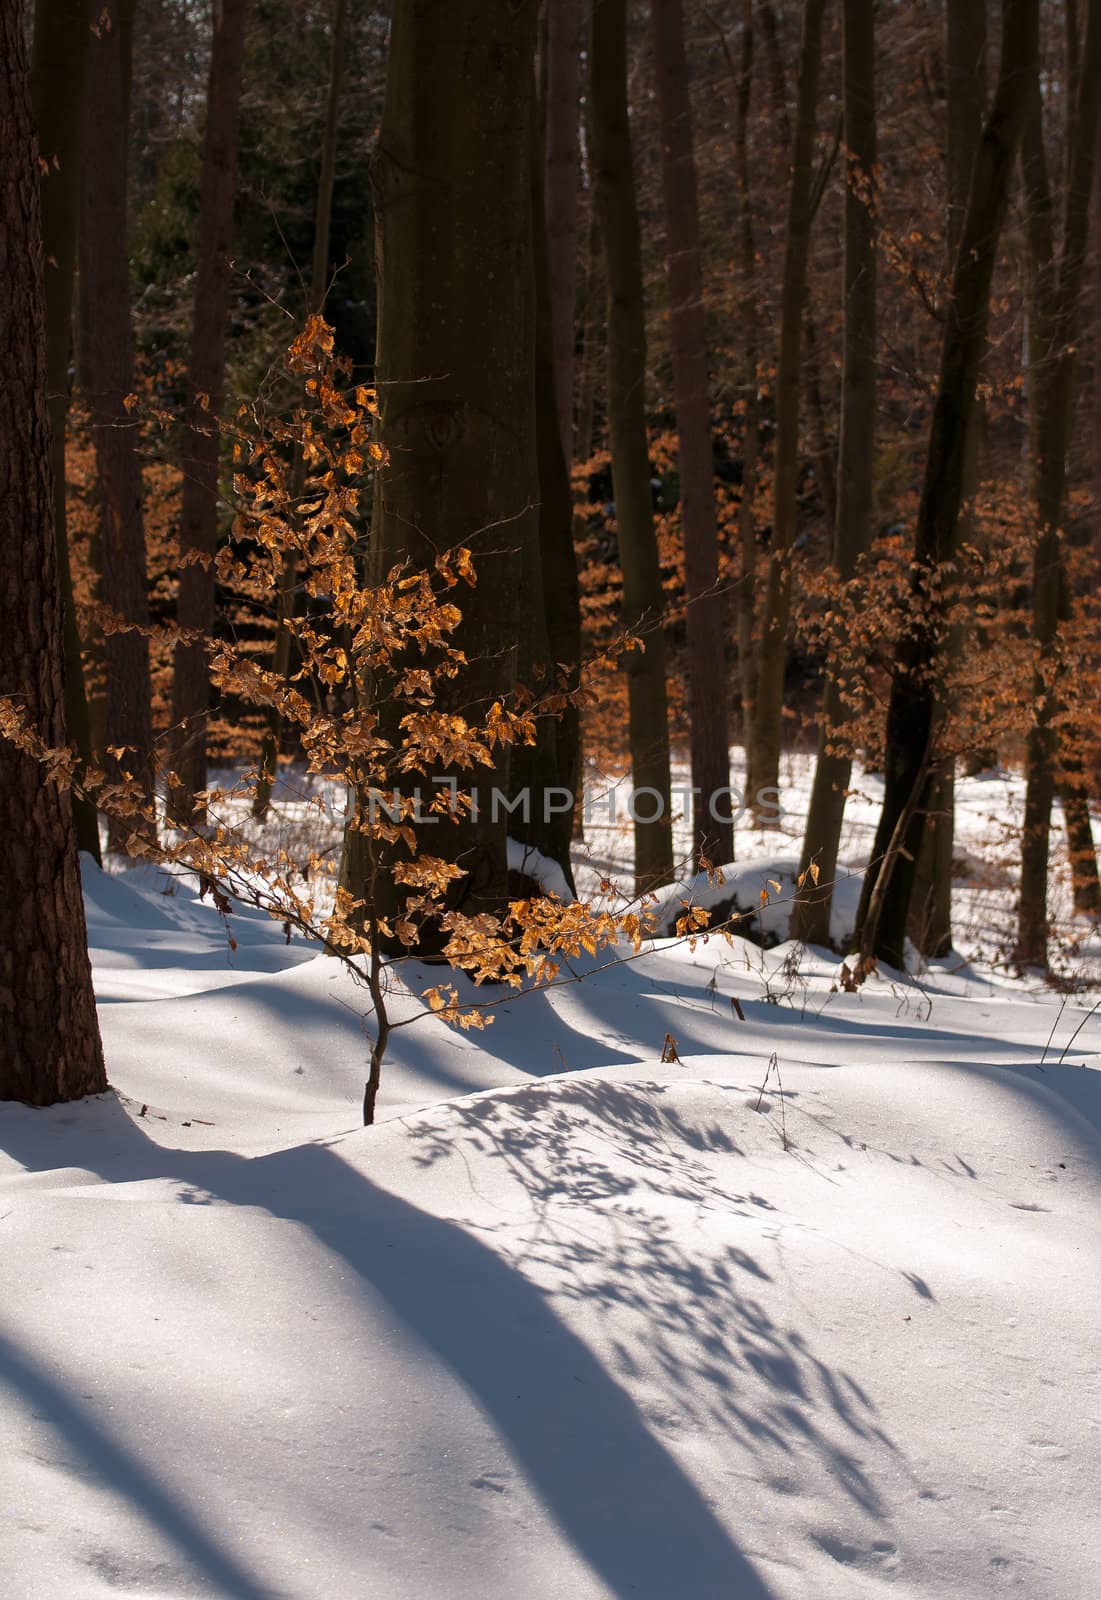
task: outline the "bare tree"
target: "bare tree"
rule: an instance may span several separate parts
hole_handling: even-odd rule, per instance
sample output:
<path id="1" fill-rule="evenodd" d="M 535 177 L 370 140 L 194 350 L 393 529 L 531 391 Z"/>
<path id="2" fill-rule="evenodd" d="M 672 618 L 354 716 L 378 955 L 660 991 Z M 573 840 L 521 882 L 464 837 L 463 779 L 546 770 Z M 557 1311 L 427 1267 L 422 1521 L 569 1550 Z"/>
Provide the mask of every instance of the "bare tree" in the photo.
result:
<path id="1" fill-rule="evenodd" d="M 568 467 L 574 454 L 574 366 L 575 362 L 580 162 L 579 144 L 581 60 L 584 27 L 581 0 L 547 0 L 544 206 L 545 210 L 552 362 L 563 455 Z"/>
<path id="2" fill-rule="evenodd" d="M 1003 0 L 1001 58 L 996 92 L 978 146 L 954 268 L 942 342 L 940 366 L 915 535 L 910 618 L 900 639 L 887 716 L 884 801 L 861 900 L 856 936 L 861 953 L 901 967 L 913 883 L 925 826 L 930 774 L 935 768 L 934 712 L 946 635 L 943 599 L 938 593 L 937 574 L 955 557 L 971 432 L 976 414 L 975 390 L 989 325 L 990 288 L 1037 56 L 1038 0 Z"/>
<path id="3" fill-rule="evenodd" d="M 684 542 L 691 775 L 695 793 L 693 846 L 696 857 L 717 864 L 733 860 L 734 832 L 728 811 L 715 817 L 715 803 L 729 786 L 729 710 L 722 606 L 718 590 L 718 549 L 701 245 L 689 79 L 682 0 L 650 0 L 660 128 L 671 346 L 677 419 L 680 498 Z"/>
<path id="4" fill-rule="evenodd" d="M 643 634 L 645 648 L 628 656 L 629 738 L 633 781 L 636 791 L 648 790 L 634 825 L 636 885 L 641 891 L 673 879 L 671 791 L 662 585 L 652 506 L 645 406 L 646 348 L 641 249 L 627 93 L 627 0 L 594 0 L 591 57 L 593 158 L 607 282 L 607 400 L 616 524 L 623 589 L 624 625 Z M 654 820 L 640 820 L 652 806 Z"/>
<path id="5" fill-rule="evenodd" d="M 875 372 L 876 368 L 876 231 L 874 205 L 876 158 L 875 45 L 873 10 L 864 0 L 845 0 L 843 11 L 844 133 L 847 167 L 845 201 L 844 332 L 838 501 L 833 560 L 839 581 L 850 580 L 870 540 L 874 507 Z M 852 758 L 833 744 L 845 726 L 848 667 L 832 662 L 826 678 L 821 711 L 819 749 L 803 846 L 804 896 L 795 904 L 792 936 L 821 945 L 828 945 L 832 894 Z"/>
<path id="6" fill-rule="evenodd" d="M 966 210 L 972 168 L 986 113 L 987 83 L 987 31 L 986 0 L 964 0 L 945 7 L 946 121 L 946 271 L 951 273 Z M 908 926 L 916 947 L 929 957 L 942 957 L 950 951 L 952 939 L 951 915 L 955 822 L 955 763 L 947 754 L 931 772 L 926 807 L 926 824 L 912 892 Z M 979 400 L 976 425 L 970 430 L 961 518 L 964 539 L 975 537 L 967 504 L 978 485 L 980 439 L 983 429 L 983 408 Z M 950 657 L 958 657 L 967 645 L 964 630 L 957 627 L 946 642 Z M 947 699 L 938 699 L 934 709 L 934 725 L 942 730 L 951 709 Z"/>
<path id="7" fill-rule="evenodd" d="M 774 467 L 774 522 L 760 639 L 753 735 L 749 752 L 748 790 L 751 797 L 778 786 L 782 727 L 783 696 L 792 577 L 791 558 L 796 536 L 802 344 L 809 247 L 815 203 L 813 188 L 816 115 L 825 0 L 804 0 L 781 302 L 781 328 L 776 380 L 776 437 Z"/>
<path id="8" fill-rule="evenodd" d="M 1030 83 L 1025 159 L 1032 300 L 1031 353 L 1032 469 L 1038 528 L 1033 567 L 1033 633 L 1038 661 L 1026 755 L 1026 794 L 1016 952 L 1021 964 L 1046 966 L 1048 957 L 1047 885 L 1049 865 L 1051 808 L 1058 780 L 1060 697 L 1056 680 L 1060 630 L 1070 606 L 1064 523 L 1067 455 L 1070 441 L 1076 346 L 1088 250 L 1089 216 L 1098 129 L 1098 95 L 1101 91 L 1101 2 L 1090 0 L 1080 64 L 1072 58 L 1071 78 L 1076 84 L 1071 133 L 1065 144 L 1069 159 L 1061 241 L 1056 248 L 1053 203 L 1047 174 L 1040 85 L 1035 72 Z M 1097 875 L 1085 795 L 1068 784 L 1063 793 L 1069 810 L 1071 854 L 1077 857 L 1076 879 L 1081 877 L 1088 861 Z"/>

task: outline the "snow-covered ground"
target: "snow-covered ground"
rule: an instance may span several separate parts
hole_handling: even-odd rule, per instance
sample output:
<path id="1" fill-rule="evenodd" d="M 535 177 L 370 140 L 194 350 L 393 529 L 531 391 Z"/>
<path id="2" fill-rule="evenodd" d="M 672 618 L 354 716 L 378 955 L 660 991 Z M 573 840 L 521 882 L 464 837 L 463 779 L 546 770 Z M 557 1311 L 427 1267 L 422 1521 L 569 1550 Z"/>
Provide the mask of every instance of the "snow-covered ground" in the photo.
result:
<path id="1" fill-rule="evenodd" d="M 0 1476 L 2 1589 L 13 1600 L 102 1600 L 113 1594 L 338 1600 L 858 1600 L 865 1596 L 1087 1600 L 1101 1570 L 1099 1319 L 1101 1308 L 1101 1013 L 989 965 L 952 958 L 909 980 L 877 974 L 855 995 L 836 990 L 836 958 L 788 945 L 661 944 L 632 963 L 586 960 L 555 990 L 505 999 L 485 1034 L 459 1034 L 428 1014 L 416 995 L 440 969 L 412 969 L 385 1069 L 376 1128 L 358 1127 L 367 1051 L 366 997 L 341 968 L 261 916 L 233 914 L 234 951 L 219 916 L 183 882 L 144 867 L 109 875 L 87 868 L 85 895 L 112 1094 L 48 1112 L 0 1106 Z M 993 954 L 1011 915 L 1012 848 L 998 834 L 1020 797 L 1004 776 L 962 785 L 957 922 L 963 955 Z M 738 834 L 746 874 L 799 854 L 795 820 L 780 834 Z M 843 854 L 856 867 L 876 811 L 870 779 Z M 623 866 L 622 838 L 610 829 L 589 844 L 593 874 Z M 307 827 L 289 801 L 272 827 Z"/>

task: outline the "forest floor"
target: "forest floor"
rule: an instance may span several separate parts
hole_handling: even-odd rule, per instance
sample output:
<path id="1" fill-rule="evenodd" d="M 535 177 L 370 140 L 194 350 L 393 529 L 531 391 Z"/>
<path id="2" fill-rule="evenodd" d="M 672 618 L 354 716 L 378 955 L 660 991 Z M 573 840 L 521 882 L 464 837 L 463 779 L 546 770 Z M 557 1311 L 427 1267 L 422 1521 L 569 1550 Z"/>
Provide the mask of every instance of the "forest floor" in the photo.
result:
<path id="1" fill-rule="evenodd" d="M 358 1127 L 367 1049 L 364 993 L 338 964 L 257 914 L 234 912 L 232 951 L 221 917 L 184 882 L 148 868 L 85 873 L 89 931 L 112 1092 L 50 1112 L 0 1106 L 0 1399 L 3 1593 L 15 1600 L 212 1596 L 298 1600 L 856 1600 L 877 1596 L 1085 1600 L 1101 1565 L 1101 1398 L 1097 1330 L 1101 1298 L 1101 1012 L 1090 1014 L 1097 987 L 1069 996 L 1011 974 L 1000 955 L 1012 915 L 1012 831 L 1020 784 L 1003 773 L 961 784 L 955 955 L 911 975 L 875 973 L 857 994 L 837 990 L 838 957 L 789 945 L 658 942 L 634 962 L 575 962 L 577 982 L 505 1000 L 485 1034 L 454 1032 L 417 998 L 440 970 L 412 967 L 384 1074 L 377 1127 Z M 789 769 L 783 832 L 739 835 L 735 882 L 748 889 L 796 856 L 806 764 Z M 1094 979 L 1099 951 L 1056 901 L 1064 965 Z M 852 809 L 845 861 L 857 868 L 875 818 L 875 780 Z M 622 832 L 592 833 L 580 877 L 623 865 Z M 286 795 L 272 827 L 289 835 L 307 824 Z"/>

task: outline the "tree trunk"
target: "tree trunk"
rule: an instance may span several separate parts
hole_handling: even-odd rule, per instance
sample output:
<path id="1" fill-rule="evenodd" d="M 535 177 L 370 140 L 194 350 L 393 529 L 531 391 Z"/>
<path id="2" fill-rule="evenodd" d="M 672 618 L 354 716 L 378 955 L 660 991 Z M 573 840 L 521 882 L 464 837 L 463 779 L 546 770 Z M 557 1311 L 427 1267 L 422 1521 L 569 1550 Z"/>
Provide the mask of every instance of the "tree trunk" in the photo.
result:
<path id="1" fill-rule="evenodd" d="M 1052 202 L 1044 158 L 1042 104 L 1035 67 L 1029 80 L 1029 129 L 1026 165 L 1029 248 L 1032 266 L 1030 366 L 1032 472 L 1039 530 L 1033 563 L 1033 635 L 1037 656 L 1032 719 L 1026 747 L 1026 789 L 1016 953 L 1020 964 L 1045 967 L 1048 959 L 1047 885 L 1050 847 L 1050 815 L 1057 782 L 1059 696 L 1055 678 L 1060 623 L 1069 604 L 1063 528 L 1067 453 L 1071 434 L 1075 352 L 1088 247 L 1089 211 L 1098 128 L 1098 94 L 1101 89 L 1101 0 L 1090 0 L 1074 111 L 1061 249 L 1056 259 Z"/>
<path id="2" fill-rule="evenodd" d="M 986 111 L 986 64 L 987 42 L 986 0 L 966 0 L 946 7 L 946 165 L 947 187 L 946 242 L 947 264 L 951 270 L 966 210 L 972 169 Z M 954 851 L 955 783 L 954 762 L 947 759 L 930 774 L 926 826 L 916 871 L 909 916 L 909 934 L 917 949 L 928 957 L 942 957 L 952 949 L 951 908 Z M 965 470 L 964 499 L 969 499 L 977 485 L 981 411 L 971 432 Z M 934 707 L 934 723 L 941 728 L 950 708 L 943 700 Z M 958 629 L 948 641 L 949 653 L 958 654 L 966 644 Z M 973 535 L 969 523 L 964 537 Z"/>
<path id="3" fill-rule="evenodd" d="M 876 228 L 873 204 L 876 160 L 876 109 L 873 11 L 864 0 L 843 0 L 844 138 L 848 166 L 845 199 L 844 295 L 845 303 L 838 500 L 834 555 L 838 581 L 848 582 L 870 540 L 874 510 L 874 473 L 876 342 Z M 792 936 L 807 942 L 828 946 L 832 897 L 847 790 L 851 774 L 851 756 L 835 745 L 847 719 L 845 700 L 847 673 L 842 661 L 834 661 L 827 674 L 821 711 L 819 750 L 802 853 L 803 895 L 793 910 Z"/>
<path id="4" fill-rule="evenodd" d="M 331 31 L 329 77 L 325 125 L 315 205 L 314 239 L 308 313 L 321 312 L 329 284 L 329 248 L 345 46 L 347 0 L 335 0 Z M 276 627 L 271 670 L 284 683 L 289 678 L 291 653 L 290 621 L 294 610 L 297 564 L 294 553 L 285 554 L 276 606 Z M 282 715 L 277 705 L 266 710 L 266 728 L 262 746 L 252 810 L 254 818 L 262 821 L 268 814 L 282 736 Z M 291 486 L 292 503 L 301 496 L 305 479 L 305 463 L 300 451 L 296 457 Z"/>
<path id="5" fill-rule="evenodd" d="M 438 552 L 465 545 L 471 550 L 478 584 L 454 596 L 463 618 L 453 639 L 469 660 L 455 682 L 438 686 L 437 704 L 478 726 L 493 703 L 514 689 L 519 625 L 518 594 L 526 550 L 535 543 L 538 487 L 535 446 L 531 151 L 536 0 L 460 0 L 427 11 L 417 0 L 398 0 L 394 9 L 383 121 L 372 169 L 379 289 L 377 372 L 381 409 L 381 437 L 390 459 L 375 481 L 371 567 L 380 576 L 403 559 L 430 566 Z M 508 793 L 507 747 L 494 767 L 452 773 L 458 788 L 478 798 L 479 820 L 442 818 L 431 830 L 431 851 L 465 869 L 450 903 L 468 914 L 501 912 L 507 899 L 507 813 L 492 805 L 492 790 Z M 366 836 L 353 824 L 345 838 L 344 885 L 387 916 L 402 898 L 386 872 L 375 875 Z M 401 739 L 392 725 L 403 708 L 379 704 L 384 734 Z M 424 930 L 421 952 L 432 949 L 432 930 Z"/>
<path id="6" fill-rule="evenodd" d="M 955 262 L 915 536 L 910 625 L 900 640 L 887 717 L 884 802 L 863 891 L 856 936 L 860 951 L 901 967 L 915 869 L 924 830 L 929 777 L 938 756 L 932 746 L 934 701 L 944 642 L 943 602 L 937 598 L 937 572 L 955 557 L 979 366 L 986 345 L 991 284 L 1027 102 L 1027 87 L 1037 59 L 1038 0 L 1003 0 L 1001 61 L 996 92 L 976 154 L 967 208 Z"/>
<path id="7" fill-rule="evenodd" d="M 837 451 L 828 423 L 828 401 L 823 388 L 821 355 L 816 321 L 808 291 L 804 317 L 805 360 L 804 364 L 805 382 L 809 406 L 812 459 L 826 523 L 829 529 L 835 529 L 837 522 L 838 490 L 836 469 Z"/>
<path id="8" fill-rule="evenodd" d="M 738 205 L 738 245 L 739 305 L 745 342 L 744 349 L 742 475 L 737 531 L 739 573 L 735 593 L 741 735 L 748 765 L 756 702 L 757 540 L 755 505 L 758 476 L 759 444 L 759 348 L 757 334 L 759 320 L 749 154 L 749 123 L 752 99 L 754 40 L 753 0 L 743 0 L 741 57 L 736 70 L 731 60 L 731 70 L 736 80 L 734 158 Z"/>
<path id="9" fill-rule="evenodd" d="M 127 628 L 106 634 L 106 746 L 128 748 L 122 761 L 107 756 L 108 771 L 115 779 L 123 769 L 139 780 L 150 800 L 154 791 L 152 716 L 148 635 L 148 611 L 142 475 L 138 454 L 139 424 L 124 404 L 134 387 L 134 348 L 130 313 L 127 245 L 125 85 L 130 73 L 123 56 L 130 34 L 121 29 L 118 0 L 100 20 L 99 38 L 93 44 L 87 147 L 89 158 L 85 186 L 83 264 L 88 277 L 89 333 L 89 405 L 95 439 L 103 602 Z M 151 826 L 141 817 L 127 819 L 113 814 L 108 817 L 108 848 L 124 851 L 133 836 L 149 836 Z"/>
<path id="10" fill-rule="evenodd" d="M 74 609 L 66 517 L 65 440 L 70 388 L 69 373 L 72 344 L 72 311 L 78 237 L 90 37 L 88 0 L 37 0 L 31 78 L 34 122 L 43 163 L 41 203 L 45 285 L 47 385 L 51 428 L 51 452 L 58 579 L 63 604 L 64 684 L 68 737 L 85 763 L 91 758 L 92 743 L 80 641 Z M 80 849 L 101 860 L 95 807 L 87 799 L 75 798 L 73 807 Z"/>
<path id="11" fill-rule="evenodd" d="M 561 690 L 578 688 L 581 646 L 579 587 L 573 543 L 572 500 L 562 444 L 556 385 L 543 185 L 545 169 L 542 127 L 532 127 L 532 246 L 535 300 L 535 416 L 538 493 L 537 537 L 525 547 L 520 603 L 521 625 L 518 643 L 518 680 L 538 701 Z M 510 837 L 533 847 L 559 864 L 568 884 L 573 887 L 570 855 L 580 751 L 579 708 L 570 702 L 558 716 L 538 716 L 535 744 L 513 747 L 510 763 L 510 792 L 520 805 L 509 820 Z"/>
<path id="12" fill-rule="evenodd" d="M 29 83 L 21 7 L 8 5 L 0 11 L 0 525 L 5 559 L 0 569 L 0 696 L 11 699 L 51 750 L 66 746 L 62 678 L 63 628 L 52 494 L 38 149 L 32 129 Z M 88 957 L 75 828 L 69 793 L 47 780 L 39 761 L 0 737 L 0 904 L 0 1097 L 42 1106 L 101 1092 L 107 1087 Z"/>
<path id="13" fill-rule="evenodd" d="M 603 278 L 602 247 L 597 209 L 590 196 L 590 214 L 588 230 L 588 247 L 584 278 L 581 364 L 579 376 L 574 451 L 577 462 L 588 462 L 593 452 L 597 391 L 603 351 L 604 316 L 606 293 Z"/>
<path id="14" fill-rule="evenodd" d="M 729 804 L 729 712 L 722 604 L 718 591 L 718 548 L 703 282 L 693 131 L 682 0 L 650 0 L 660 128 L 671 347 L 677 422 L 681 512 L 685 561 L 687 664 L 695 858 L 717 865 L 733 860 L 734 833 Z"/>
<path id="15" fill-rule="evenodd" d="M 1063 810 L 1069 862 L 1071 872 L 1073 904 L 1076 913 L 1096 918 L 1101 911 L 1101 887 L 1098 876 L 1097 852 L 1093 836 L 1090 811 L 1088 781 L 1080 761 L 1064 756 L 1059 792 Z"/>
<path id="16" fill-rule="evenodd" d="M 627 91 L 626 0 L 594 0 L 591 55 L 593 161 L 604 249 L 608 298 L 608 350 L 607 401 L 617 535 L 623 586 L 623 618 L 626 628 L 641 634 L 646 649 L 628 654 L 629 738 L 634 789 L 638 799 L 634 829 L 636 891 L 641 892 L 672 880 L 674 874 L 671 817 L 671 794 L 662 585 L 652 506 L 645 408 L 646 351 L 640 232 L 635 192 Z"/>
<path id="17" fill-rule="evenodd" d="M 747 787 L 752 805 L 762 791 L 778 789 L 788 625 L 792 576 L 791 557 L 796 534 L 802 339 L 813 200 L 812 185 L 817 97 L 825 0 L 804 0 L 781 303 L 781 328 L 776 380 L 776 436 L 774 466 L 774 522 L 761 634 L 754 730 Z"/>
<path id="18" fill-rule="evenodd" d="M 574 362 L 575 354 L 578 241 L 580 77 L 584 22 L 580 0 L 549 0 L 547 11 L 547 78 L 544 191 L 553 371 L 562 450 L 568 473 L 574 454 Z"/>
<path id="19" fill-rule="evenodd" d="M 214 0 L 214 25 L 200 181 L 199 239 L 189 381 L 190 409 L 183 468 L 177 621 L 182 629 L 195 630 L 200 637 L 175 649 L 170 756 L 171 773 L 166 796 L 169 817 L 177 823 L 202 822 L 206 808 L 195 798 L 206 786 L 206 740 L 210 695 L 207 643 L 214 621 L 219 443 L 218 421 L 223 398 L 226 330 L 238 143 L 238 127 L 247 0 Z"/>

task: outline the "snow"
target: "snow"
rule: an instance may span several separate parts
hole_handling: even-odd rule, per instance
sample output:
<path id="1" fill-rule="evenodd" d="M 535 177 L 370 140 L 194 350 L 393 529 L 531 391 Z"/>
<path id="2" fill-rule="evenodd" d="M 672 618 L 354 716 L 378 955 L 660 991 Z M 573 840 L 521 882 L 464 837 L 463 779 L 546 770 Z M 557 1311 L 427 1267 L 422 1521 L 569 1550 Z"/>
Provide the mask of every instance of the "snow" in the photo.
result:
<path id="1" fill-rule="evenodd" d="M 654 927 L 656 933 L 669 938 L 676 933 L 676 924 L 689 906 L 699 906 L 708 911 L 712 925 L 719 926 L 736 917 L 735 928 L 768 948 L 788 940 L 792 908 L 799 885 L 800 865 L 798 858 L 770 855 L 724 864 L 717 872 L 696 874 L 658 895 Z M 855 928 L 863 878 L 862 870 L 842 866 L 835 881 L 831 899 L 830 938 L 835 948 L 846 949 Z"/>
<path id="2" fill-rule="evenodd" d="M 4 1592 L 15 1600 L 104 1600 L 111 1595 L 482 1600 L 861 1600 L 865 1598 L 1082 1600 L 1096 1589 L 1101 1422 L 1098 1363 L 1101 1013 L 975 960 L 935 963 L 917 978 L 878 973 L 855 995 L 836 990 L 837 956 L 789 945 L 662 942 L 631 963 L 586 959 L 553 991 L 505 998 L 485 1034 L 460 1034 L 429 1014 L 418 996 L 440 969 L 410 969 L 372 1129 L 358 1127 L 369 1035 L 366 995 L 345 970 L 263 916 L 232 914 L 233 951 L 222 918 L 181 879 L 143 868 L 104 874 L 86 866 L 86 905 L 112 1093 L 48 1112 L 0 1106 L 0 1406 Z M 1009 916 L 997 862 L 977 781 L 963 792 L 958 922 L 966 927 L 973 893 Z M 739 833 L 738 893 L 794 870 L 797 844 Z M 609 838 L 591 852 L 620 862 Z"/>
<path id="3" fill-rule="evenodd" d="M 530 879 L 541 888 L 545 894 L 554 896 L 563 901 L 570 901 L 574 899 L 561 866 L 543 854 L 534 847 L 510 838 L 507 842 L 507 864 L 510 872 L 514 872 Z"/>

